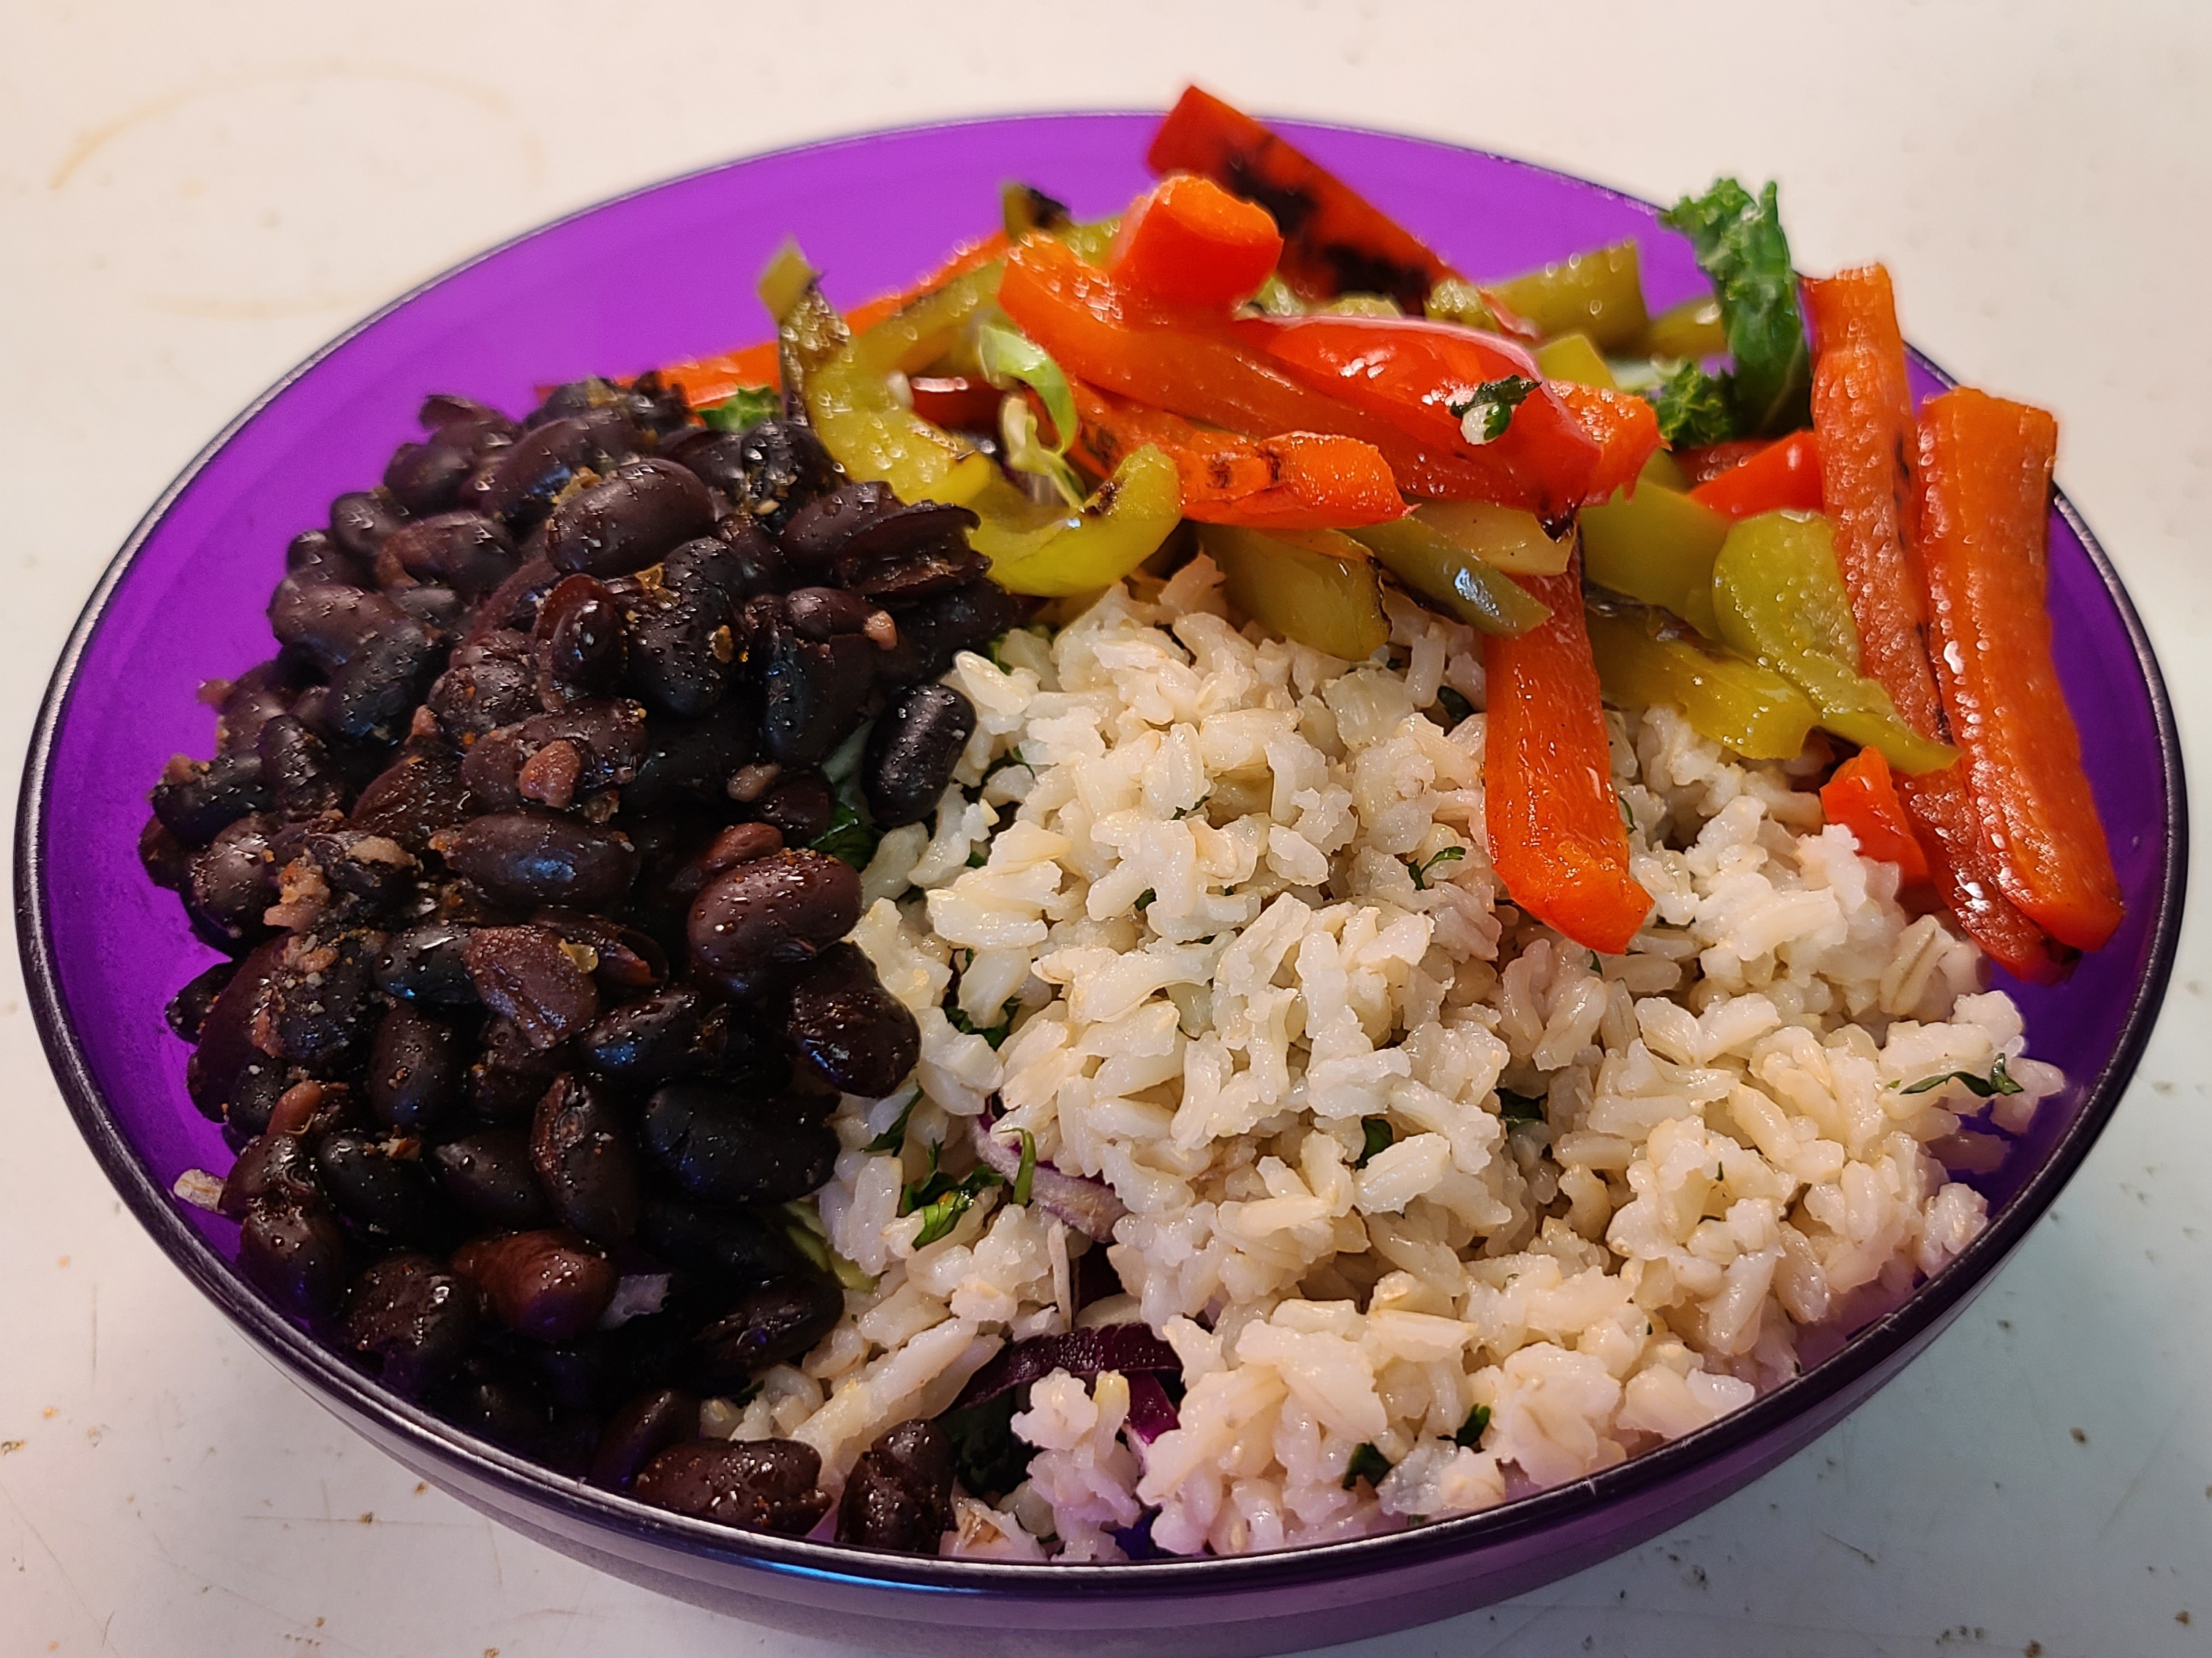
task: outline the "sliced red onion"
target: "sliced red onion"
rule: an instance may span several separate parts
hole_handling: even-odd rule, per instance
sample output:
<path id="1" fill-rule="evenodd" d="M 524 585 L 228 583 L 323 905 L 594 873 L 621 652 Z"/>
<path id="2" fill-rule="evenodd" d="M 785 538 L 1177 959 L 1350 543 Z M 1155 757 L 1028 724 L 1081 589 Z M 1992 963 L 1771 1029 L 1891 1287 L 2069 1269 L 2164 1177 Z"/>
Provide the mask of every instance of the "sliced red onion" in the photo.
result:
<path id="1" fill-rule="evenodd" d="M 1179 1417 L 1175 1405 L 1155 1372 L 1141 1371 L 1128 1375 L 1129 1406 L 1124 1430 L 1148 1445 L 1163 1434 L 1179 1427 Z"/>
<path id="2" fill-rule="evenodd" d="M 1063 1334 L 1036 1336 L 1003 1350 L 973 1376 L 951 1408 L 957 1410 L 986 1402 L 1013 1388 L 1027 1386 L 1060 1369 L 1089 1382 L 1103 1371 L 1121 1372 L 1131 1382 L 1133 1414 L 1136 1380 L 1141 1374 L 1149 1382 L 1155 1372 L 1180 1373 L 1180 1362 L 1173 1348 L 1139 1322 L 1078 1329 Z M 1173 1407 L 1168 1407 L 1172 1426 Z"/>
<path id="3" fill-rule="evenodd" d="M 1041 1160 L 1031 1171 L 1030 1201 L 1097 1242 L 1110 1242 L 1115 1224 L 1128 1212 L 1109 1185 L 1097 1179 L 1066 1175 Z M 983 1114 L 969 1119 L 971 1137 L 978 1160 L 1001 1175 L 1011 1185 L 1018 1177 L 1021 1159 L 1020 1142 L 1016 1138 L 994 1136 L 992 1124 Z"/>

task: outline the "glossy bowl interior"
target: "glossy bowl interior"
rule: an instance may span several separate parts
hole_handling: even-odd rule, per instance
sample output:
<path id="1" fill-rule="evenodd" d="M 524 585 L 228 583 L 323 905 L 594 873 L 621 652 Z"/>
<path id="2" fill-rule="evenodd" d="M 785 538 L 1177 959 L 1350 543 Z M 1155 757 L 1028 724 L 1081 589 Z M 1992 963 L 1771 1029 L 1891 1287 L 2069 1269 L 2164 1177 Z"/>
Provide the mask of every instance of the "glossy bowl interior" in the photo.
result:
<path id="1" fill-rule="evenodd" d="M 333 495 L 374 481 L 427 391 L 456 391 L 519 412 L 540 386 L 591 373 L 621 374 L 756 338 L 765 326 L 750 284 L 777 241 L 795 233 L 842 302 L 900 284 L 994 221 L 1000 181 L 1018 176 L 1064 197 L 1081 216 L 1112 211 L 1142 185 L 1149 114 L 1011 118 L 881 134 L 738 161 L 605 204 L 507 245 L 420 288 L 337 342 L 247 410 L 170 489 L 106 572 L 58 667 L 27 768 L 19 833 L 17 912 L 27 975 L 52 1060 L 82 1129 L 122 1195 L 185 1272 L 304 1388 L 425 1477 L 533 1536 L 632 1580 L 762 1621 L 905 1649 L 1267 1652 L 1370 1635 L 1471 1608 L 1567 1573 L 1682 1520 L 1806 1444 L 1893 1374 L 1964 1305 L 2075 1169 L 2125 1086 L 2162 995 L 2179 919 L 2185 829 L 2178 742 L 2148 643 L 2112 569 L 2063 500 L 2051 521 L 2052 598 L 2061 666 L 2126 894 L 2129 918 L 2115 941 L 2057 988 L 2018 987 L 2033 1051 L 2077 1079 L 1984 1186 L 1993 1207 L 1990 1229 L 1939 1277 L 1794 1382 L 1706 1430 L 1577 1485 L 1414 1533 L 1264 1557 L 1061 1569 L 906 1558 L 733 1533 L 672 1516 L 553 1475 L 425 1415 L 331 1356 L 259 1299 L 233 1270 L 236 1230 L 167 1195 L 181 1170 L 228 1168 L 229 1152 L 184 1092 L 185 1048 L 163 1025 L 165 999 L 211 958 L 134 856 L 148 789 L 171 753 L 209 751 L 211 719 L 192 692 L 270 653 L 264 608 L 291 534 L 323 521 Z M 1642 238 L 1646 288 L 1655 309 L 1695 292 L 1699 280 L 1683 241 L 1656 228 L 1650 206 L 1575 179 L 1491 155 L 1370 132 L 1292 125 L 1288 131 L 1474 276 L 1502 275 L 1626 235 Z M 1924 361 L 1915 368 L 1923 394 L 1941 382 Z"/>

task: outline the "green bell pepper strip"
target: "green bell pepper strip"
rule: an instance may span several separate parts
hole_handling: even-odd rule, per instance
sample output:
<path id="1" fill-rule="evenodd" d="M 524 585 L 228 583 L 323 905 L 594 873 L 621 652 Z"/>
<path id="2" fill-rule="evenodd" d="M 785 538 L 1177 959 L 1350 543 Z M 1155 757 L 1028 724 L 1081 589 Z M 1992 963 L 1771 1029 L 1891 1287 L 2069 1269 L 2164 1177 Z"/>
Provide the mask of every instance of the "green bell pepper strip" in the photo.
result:
<path id="1" fill-rule="evenodd" d="M 1411 515 L 1395 520 L 1350 529 L 1344 532 L 1367 549 L 1389 572 L 1417 596 L 1485 633 L 1505 637 L 1516 636 L 1540 624 L 1550 614 L 1548 607 L 1505 573 L 1473 556 L 1449 536 Z"/>
<path id="2" fill-rule="evenodd" d="M 1626 709 L 1663 704 L 1679 708 L 1696 732 L 1749 759 L 1792 759 L 1802 751 L 1819 711 L 1790 680 L 1756 663 L 1709 649 L 1689 639 L 1663 634 L 1652 614 L 1623 614 L 1592 606 L 1586 619 L 1601 687 L 1608 700 Z"/>
<path id="3" fill-rule="evenodd" d="M 1246 528 L 1208 524 L 1200 526 L 1200 545 L 1224 574 L 1227 598 L 1246 616 L 1290 639 L 1349 662 L 1364 662 L 1389 641 L 1389 624 L 1381 607 L 1374 562 L 1363 547 L 1340 531 L 1262 532 Z"/>
<path id="4" fill-rule="evenodd" d="M 1712 576 L 1714 561 L 1729 533 L 1729 520 L 1680 492 L 1646 477 L 1634 492 L 1582 510 L 1580 524 L 1585 579 L 1601 587 L 1667 610 L 1710 637 L 1718 637 L 1713 615 Z"/>

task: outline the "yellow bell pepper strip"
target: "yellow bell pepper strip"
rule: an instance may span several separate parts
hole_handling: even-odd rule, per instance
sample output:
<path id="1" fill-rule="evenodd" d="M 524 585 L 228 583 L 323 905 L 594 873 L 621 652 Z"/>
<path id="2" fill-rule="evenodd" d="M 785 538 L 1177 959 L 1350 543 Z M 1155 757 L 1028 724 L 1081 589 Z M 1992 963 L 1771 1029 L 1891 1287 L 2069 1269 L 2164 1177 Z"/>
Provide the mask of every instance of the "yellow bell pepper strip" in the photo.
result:
<path id="1" fill-rule="evenodd" d="M 894 372 L 925 366 L 990 301 L 996 286 L 998 266 L 984 266 L 918 300 L 860 335 L 851 335 L 813 287 L 784 321 L 781 331 L 782 377 L 787 400 L 796 396 L 825 449 L 856 479 L 884 481 L 902 501 L 967 504 L 998 476 L 994 462 L 971 444 L 926 422 L 896 396 L 890 378 Z"/>
<path id="2" fill-rule="evenodd" d="M 1344 528 L 1398 519 L 1406 510 L 1387 465 L 1375 448 L 1350 437 L 1297 432 L 1259 440 L 1200 426 L 1169 413 L 1129 401 L 1079 381 L 1072 386 L 1079 421 L 1078 454 L 1097 473 L 1110 473 L 1126 454 L 1148 444 L 1160 448 L 1176 462 L 1181 477 L 1183 514 L 1194 520 L 1273 529 Z"/>
<path id="3" fill-rule="evenodd" d="M 1641 287 L 1638 243 L 1632 239 L 1577 255 L 1486 288 L 1548 339 L 1580 332 L 1601 349 L 1625 351 L 1634 346 L 1647 330 L 1648 316 Z"/>
<path id="4" fill-rule="evenodd" d="M 1743 520 L 1732 526 L 1714 562 L 1711 593 L 1721 639 L 1734 649 L 1755 658 L 1797 685 L 1819 709 L 1822 726 L 1861 745 L 1878 747 L 1897 768 L 1912 774 L 1939 771 L 1956 762 L 1957 750 L 1923 736 L 1904 723 L 1880 682 L 1859 671 L 1859 642 L 1848 597 L 1837 568 L 1833 533 L 1826 519 L 1814 515 L 1777 512 Z"/>
<path id="5" fill-rule="evenodd" d="M 1480 486 L 1456 498 L 1487 500 L 1530 510 L 1547 519 L 1562 517 L 1588 497 L 1601 454 L 1596 442 L 1522 347 L 1501 337 L 1421 319 L 1310 316 L 1287 319 L 1245 319 L 1231 325 L 1237 335 L 1307 386 L 1376 416 L 1479 474 Z"/>
<path id="6" fill-rule="evenodd" d="M 1651 908 L 1652 899 L 1630 872 L 1628 840 L 1611 774 L 1610 745 L 1577 570 L 1558 577 L 1527 579 L 1523 585 L 1553 612 L 1543 624 L 1514 638 L 1488 637 L 1485 642 L 1487 713 L 1485 744 L 1486 835 L 1492 860 L 1512 902 L 1577 944 L 1606 955 L 1625 950 Z"/>
<path id="7" fill-rule="evenodd" d="M 1945 734 L 1945 715 L 1924 641 L 1925 592 L 1905 543 L 1912 494 L 1911 462 L 1917 446 L 1904 347 L 1887 272 L 1875 264 L 1804 282 L 1804 300 L 1814 351 L 1812 410 L 1825 502 L 1837 525 L 1836 552 L 1866 650 L 1865 671 L 1882 683 L 1905 720 L 1923 733 Z M 1937 890 L 1977 944 L 2014 974 L 2039 981 L 2056 978 L 2070 958 L 2008 896 L 2003 889 L 1964 767 L 1903 780 L 1900 788 L 1932 865 Z"/>
<path id="8" fill-rule="evenodd" d="M 1570 382 L 1617 392 L 1618 381 L 1599 349 L 1588 335 L 1577 332 L 1556 336 L 1534 347 L 1532 355 L 1544 377 L 1552 383 Z"/>
<path id="9" fill-rule="evenodd" d="M 1665 631 L 1654 613 L 1623 614 L 1591 606 L 1586 621 L 1605 697 L 1625 709 L 1662 705 L 1679 708 L 1696 732 L 1749 759 L 1795 759 L 1817 721 L 1817 709 L 1793 684 L 1768 668 Z"/>
<path id="10" fill-rule="evenodd" d="M 1268 210 L 1286 240 L 1278 269 L 1286 282 L 1307 298 L 1325 300 L 1349 291 L 1385 294 L 1409 310 L 1418 309 L 1436 282 L 1455 273 L 1431 250 L 1348 186 L 1254 118 L 1194 86 L 1186 89 L 1154 137 L 1146 158 L 1154 173 L 1194 173 Z"/>
<path id="11" fill-rule="evenodd" d="M 1412 516 L 1449 541 L 1462 552 L 1498 569 L 1516 574 L 1555 575 L 1566 570 L 1573 551 L 1573 536 L 1550 537 L 1534 513 L 1485 501 L 1426 502 L 1414 508 Z"/>
<path id="12" fill-rule="evenodd" d="M 1485 633 L 1512 636 L 1541 623 L 1549 614 L 1547 607 L 1504 572 L 1469 554 L 1461 544 L 1415 515 L 1346 530 L 1398 580 L 1421 599 Z"/>
<path id="13" fill-rule="evenodd" d="M 1162 450 L 1147 446 L 1131 452 L 1079 508 L 1040 508 L 999 477 L 972 503 L 981 521 L 969 535 L 970 544 L 991 561 L 991 579 L 1011 592 L 1035 596 L 1065 597 L 1097 592 L 1123 579 L 1157 551 L 1182 519 L 1182 506 L 1176 465 Z"/>
<path id="14" fill-rule="evenodd" d="M 1540 342 L 1540 334 L 1534 325 L 1512 310 L 1493 289 L 1486 288 L 1456 276 L 1448 276 L 1433 288 L 1424 302 L 1420 313 L 1431 319 L 1449 322 L 1480 331 L 1507 336 L 1533 348 Z"/>
<path id="15" fill-rule="evenodd" d="M 1235 525 L 1208 525 L 1200 530 L 1200 545 L 1224 573 L 1226 597 L 1243 615 L 1291 640 L 1350 662 L 1364 662 L 1389 641 L 1389 625 L 1381 607 L 1375 564 L 1364 547 L 1341 532 L 1323 531 L 1267 533 Z"/>
<path id="16" fill-rule="evenodd" d="M 1710 293 L 1680 302 L 1650 319 L 1642 339 L 1636 346 L 1637 354 L 1655 358 L 1692 362 L 1723 355 L 1729 348 L 1719 300 Z"/>
<path id="17" fill-rule="evenodd" d="M 1728 535 L 1729 520 L 1684 494 L 1647 480 L 1632 495 L 1583 508 L 1579 519 L 1584 574 L 1595 585 L 1668 610 L 1709 637 L 1718 637 L 1713 613 L 1712 576 L 1714 561 Z"/>
<path id="18" fill-rule="evenodd" d="M 1931 656 L 1950 726 L 1967 756 L 1964 768 L 2007 896 L 2056 940 L 2078 950 L 2096 950 L 2108 941 L 2124 918 L 2121 889 L 2081 755 L 2081 740 L 2053 660 L 2048 592 L 2049 490 L 2058 431 L 2046 411 L 1960 387 L 1929 400 L 1920 413 L 1915 551 L 1929 589 Z"/>
<path id="19" fill-rule="evenodd" d="M 1419 440 L 1389 421 L 1311 389 L 1231 332 L 1237 325 L 1187 308 L 1160 308 L 1126 292 L 1058 241 L 1032 237 L 1008 256 L 999 299 L 1008 315 L 1076 380 L 1195 422 L 1264 440 L 1292 431 L 1354 437 L 1380 451 L 1401 492 L 1425 499 L 1479 499 L 1490 489 L 1492 471 L 1468 463 L 1450 446 Z"/>

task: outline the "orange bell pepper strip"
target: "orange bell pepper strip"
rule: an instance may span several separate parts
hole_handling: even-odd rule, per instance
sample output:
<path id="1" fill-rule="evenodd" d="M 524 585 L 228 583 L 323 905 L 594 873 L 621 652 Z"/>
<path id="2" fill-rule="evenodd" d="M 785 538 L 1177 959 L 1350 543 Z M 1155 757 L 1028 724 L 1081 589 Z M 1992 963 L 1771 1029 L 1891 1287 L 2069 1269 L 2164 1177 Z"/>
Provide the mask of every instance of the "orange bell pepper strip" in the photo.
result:
<path id="1" fill-rule="evenodd" d="M 1310 388 L 1235 337 L 1225 319 L 1188 307 L 1162 307 L 1127 292 L 1056 240 L 1031 236 L 1008 255 L 999 303 L 1030 339 L 1054 357 L 1071 378 L 1196 422 L 1261 439 L 1292 432 L 1325 433 L 1358 439 L 1380 451 L 1401 492 L 1430 499 L 1488 499 L 1495 473 L 1469 463 L 1450 448 L 1417 439 L 1388 421 Z"/>
<path id="2" fill-rule="evenodd" d="M 1819 793 L 1826 821 L 1850 829 L 1863 856 L 1897 864 L 1902 886 L 1928 880 L 1930 871 L 1926 853 L 1914 834 L 1887 760 L 1879 750 L 1869 746 L 1839 766 Z"/>
<path id="3" fill-rule="evenodd" d="M 1181 417 L 1072 381 L 1079 423 L 1076 454 L 1099 476 L 1111 476 L 1126 455 L 1148 445 L 1160 448 L 1176 462 L 1181 480 L 1184 516 L 1196 521 L 1277 530 L 1307 530 L 1361 526 L 1397 519 L 1406 510 L 1389 468 L 1377 450 L 1355 439 L 1325 434 L 1292 433 L 1257 439 L 1194 425 Z"/>
<path id="4" fill-rule="evenodd" d="M 1577 944 L 1606 955 L 1623 952 L 1651 909 L 1652 899 L 1630 873 L 1628 841 L 1611 774 L 1609 740 L 1584 616 L 1577 561 L 1561 576 L 1515 578 L 1551 609 L 1549 619 L 1516 637 L 1485 636 L 1487 721 L 1485 742 L 1486 834 L 1492 862 L 1512 902 Z"/>
<path id="5" fill-rule="evenodd" d="M 1436 253 L 1356 191 L 1251 117 L 1195 87 L 1187 88 L 1153 138 L 1146 161 L 1155 173 L 1195 173 L 1267 210 L 1285 240 L 1277 273 L 1294 291 L 1310 299 L 1327 299 L 1351 291 L 1385 294 L 1416 313 L 1435 284 L 1455 273 Z"/>
<path id="6" fill-rule="evenodd" d="M 1285 241 L 1265 209 L 1236 197 L 1206 178 L 1177 173 L 1138 199 L 1123 216 L 1104 265 L 1118 284 L 1168 304 L 1228 306 L 1253 294 L 1273 270 Z"/>
<path id="7" fill-rule="evenodd" d="M 1524 349 L 1511 340 L 1454 325 L 1410 319 L 1312 316 L 1239 320 L 1233 331 L 1309 386 L 1358 407 L 1457 459 L 1484 479 L 1476 498 L 1559 519 L 1589 497 L 1601 449 Z M 1512 411 L 1504 430 L 1487 443 L 1469 442 L 1458 409 L 1480 386 L 1510 377 L 1537 382 Z"/>
<path id="8" fill-rule="evenodd" d="M 1882 683 L 1902 720 L 1922 734 L 1948 741 L 1951 738 L 1924 641 L 1925 591 L 1905 543 L 1912 503 L 1911 459 L 1917 447 L 1904 349 L 1887 271 L 1876 264 L 1805 282 L 1805 299 L 1814 357 L 1812 409 L 1824 500 L 1835 527 L 1834 547 L 1860 637 L 1863 670 Z M 1993 958 L 2021 978 L 2045 982 L 2057 977 L 2069 956 L 2005 895 L 1963 765 L 1903 779 L 1899 788 L 1929 859 L 1936 888 L 1963 927 Z"/>
<path id="9" fill-rule="evenodd" d="M 1818 449 L 1814 434 L 1807 431 L 1791 434 L 1759 449 L 1727 471 L 1698 483 L 1690 492 L 1691 498 L 1733 520 L 1784 508 L 1818 513 L 1825 508 Z"/>
<path id="10" fill-rule="evenodd" d="M 2081 742 L 2053 662 L 2047 593 L 2048 504 L 2057 425 L 2046 411 L 1960 388 L 1929 400 L 1920 417 L 1915 550 L 1927 584 L 1932 662 L 1954 740 L 1963 750 L 1971 793 L 1996 855 L 1996 876 L 2006 896 L 2056 940 L 2085 951 L 2108 941 L 2124 917 L 2119 883 L 2081 756 Z"/>
<path id="11" fill-rule="evenodd" d="M 1769 446 L 1770 440 L 1762 439 L 1733 440 L 1706 446 L 1674 451 L 1674 458 L 1693 488 L 1702 485 L 1733 470 Z"/>
<path id="12" fill-rule="evenodd" d="M 776 385 L 779 377 L 776 341 L 773 339 L 726 353 L 665 367 L 659 371 L 663 380 L 678 389 L 694 410 L 721 402 L 740 390 Z M 908 288 L 876 296 L 844 314 L 847 325 L 854 333 L 860 333 L 951 280 L 1005 255 L 1010 244 L 1002 230 L 958 249 L 941 264 Z"/>
<path id="13" fill-rule="evenodd" d="M 1598 458 L 1584 491 L 1582 504 L 1596 504 L 1610 499 L 1617 490 L 1632 488 L 1662 442 L 1656 409 L 1643 398 L 1598 387 L 1554 380 L 1550 386 L 1584 432 L 1598 446 Z"/>

